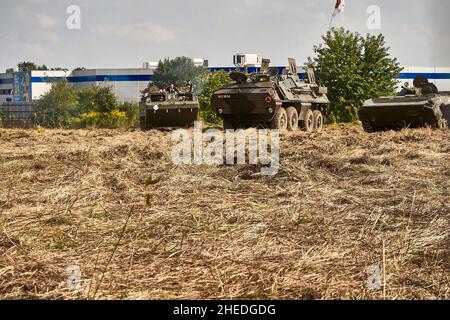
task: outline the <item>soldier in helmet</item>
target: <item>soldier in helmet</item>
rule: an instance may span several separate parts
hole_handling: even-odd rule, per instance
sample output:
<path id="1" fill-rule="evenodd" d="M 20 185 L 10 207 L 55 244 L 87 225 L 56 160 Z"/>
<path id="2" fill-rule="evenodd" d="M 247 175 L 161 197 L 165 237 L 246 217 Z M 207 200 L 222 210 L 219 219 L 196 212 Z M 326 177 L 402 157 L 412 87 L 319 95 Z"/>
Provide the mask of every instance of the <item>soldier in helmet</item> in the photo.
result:
<path id="1" fill-rule="evenodd" d="M 179 92 L 179 90 L 176 85 L 172 83 L 169 87 L 166 88 L 166 92 L 170 94 L 180 93 Z"/>
<path id="2" fill-rule="evenodd" d="M 187 93 L 192 94 L 194 91 L 194 86 L 191 80 L 188 80 L 186 86 L 187 89 Z"/>
<path id="3" fill-rule="evenodd" d="M 402 87 L 402 89 L 399 94 L 399 96 L 407 96 L 405 95 L 415 94 L 415 89 L 410 87 L 410 86 L 409 82 L 405 82 L 405 83 Z"/>

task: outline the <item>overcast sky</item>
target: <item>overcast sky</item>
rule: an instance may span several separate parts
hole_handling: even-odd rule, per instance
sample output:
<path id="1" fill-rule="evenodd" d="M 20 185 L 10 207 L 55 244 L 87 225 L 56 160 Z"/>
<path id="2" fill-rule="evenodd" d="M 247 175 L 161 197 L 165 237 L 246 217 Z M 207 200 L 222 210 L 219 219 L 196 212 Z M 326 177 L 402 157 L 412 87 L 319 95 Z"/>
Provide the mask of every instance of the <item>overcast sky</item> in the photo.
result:
<path id="1" fill-rule="evenodd" d="M 258 53 L 272 60 L 274 65 L 286 65 L 287 57 L 296 57 L 300 64 L 313 54 L 313 46 L 321 42 L 321 36 L 327 29 L 336 0 L 174 0 L 168 1 L 132 0 L 1 0 L 0 23 L 0 72 L 16 65 L 18 61 L 28 60 L 54 67 L 65 67 L 70 69 L 80 66 L 89 68 L 126 67 L 138 67 L 145 61 L 156 61 L 163 57 L 183 56 L 208 58 L 211 66 L 232 66 L 232 55 L 238 52 Z M 450 10 L 450 0 L 346 0 L 347 5 L 344 13 L 336 17 L 333 25 L 364 33 L 381 33 L 385 35 L 392 54 L 397 57 L 403 65 L 450 66 L 450 23 L 448 17 Z M 81 30 L 69 30 L 65 24 L 69 16 L 66 12 L 68 5 L 78 5 L 81 9 Z M 378 5 L 381 10 L 381 30 L 369 30 L 367 26 L 369 15 L 366 11 L 370 5 Z"/>

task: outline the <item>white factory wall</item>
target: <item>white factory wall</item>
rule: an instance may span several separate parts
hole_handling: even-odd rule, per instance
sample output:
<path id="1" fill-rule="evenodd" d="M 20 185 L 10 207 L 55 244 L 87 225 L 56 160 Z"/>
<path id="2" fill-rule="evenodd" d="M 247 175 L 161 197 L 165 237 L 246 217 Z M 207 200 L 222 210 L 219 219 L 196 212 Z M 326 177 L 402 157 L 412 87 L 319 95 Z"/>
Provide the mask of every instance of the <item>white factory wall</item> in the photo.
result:
<path id="1" fill-rule="evenodd" d="M 94 86 L 98 85 L 98 82 L 94 81 L 85 81 L 87 77 L 88 78 L 95 77 L 98 71 L 94 70 L 79 70 L 77 71 L 72 71 L 72 72 L 69 76 L 69 81 L 73 84 L 76 89 L 88 89 L 93 87 Z"/>
<path id="2" fill-rule="evenodd" d="M 154 72 L 150 69 L 96 69 L 94 70 L 85 70 L 75 71 L 69 76 L 69 81 L 72 82 L 77 89 L 89 88 L 93 86 L 106 86 L 111 87 L 113 93 L 117 96 L 119 101 L 139 102 L 141 93 L 148 85 Z"/>
<path id="3" fill-rule="evenodd" d="M 140 102 L 141 93 L 148 85 L 154 72 L 150 69 L 94 69 L 90 70 L 80 70 L 71 72 L 59 71 L 32 71 L 29 78 L 31 82 L 31 92 L 32 100 L 36 100 L 51 90 L 52 82 L 67 79 L 77 89 L 82 89 L 91 88 L 94 86 L 109 86 L 121 102 L 125 101 L 136 102 Z M 13 82 L 14 78 L 14 73 L 5 73 L 0 75 L 0 90 L 8 90 L 12 90 L 14 86 Z M 8 98 L 14 100 L 14 95 L 5 95 L 4 92 L 0 91 L 0 103 L 6 103 Z"/>
<path id="4" fill-rule="evenodd" d="M 31 71 L 32 85 L 32 99 L 37 100 L 45 94 L 50 91 L 53 82 L 57 81 L 68 76 L 70 72 L 62 71 Z"/>
<path id="5" fill-rule="evenodd" d="M 437 87 L 439 91 L 450 91 L 450 68 L 440 67 L 435 67 L 413 66 L 405 66 L 401 74 L 401 86 L 405 82 L 409 82 L 412 86 L 413 81 L 416 76 L 421 75 L 427 77 L 430 82 L 434 83 Z"/>

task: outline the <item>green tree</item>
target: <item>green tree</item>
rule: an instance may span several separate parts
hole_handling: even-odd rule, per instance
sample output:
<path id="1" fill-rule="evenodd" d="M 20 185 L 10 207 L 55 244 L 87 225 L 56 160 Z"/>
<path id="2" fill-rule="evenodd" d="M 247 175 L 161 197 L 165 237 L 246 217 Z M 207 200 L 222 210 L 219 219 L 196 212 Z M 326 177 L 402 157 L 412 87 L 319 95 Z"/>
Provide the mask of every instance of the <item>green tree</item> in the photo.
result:
<path id="1" fill-rule="evenodd" d="M 103 113 L 108 113 L 113 111 L 119 109 L 119 104 L 116 97 L 109 86 L 94 86 L 93 87 L 80 90 L 77 91 L 78 100 L 80 105 L 80 113 L 96 112 Z"/>
<path id="2" fill-rule="evenodd" d="M 52 87 L 49 92 L 36 102 L 37 110 L 36 114 L 37 122 L 41 125 L 50 128 L 59 128 L 66 127 L 69 123 L 69 119 L 78 115 L 79 111 L 79 106 L 77 94 L 72 85 L 65 80 L 63 80 L 58 82 L 52 83 Z"/>
<path id="3" fill-rule="evenodd" d="M 88 88 L 82 89 L 77 91 L 77 96 L 79 104 L 79 114 L 82 114 L 91 112 L 95 112 L 97 111 L 97 107 L 95 101 L 96 90 L 95 87 L 90 87 L 92 88 Z"/>
<path id="4" fill-rule="evenodd" d="M 218 71 L 210 74 L 203 78 L 203 89 L 201 94 L 199 97 L 200 109 L 201 117 L 204 121 L 208 123 L 215 124 L 220 123 L 221 119 L 211 108 L 211 98 L 214 92 L 220 89 L 224 85 L 233 81 L 231 79 L 228 73 L 224 71 Z"/>
<path id="5" fill-rule="evenodd" d="M 154 80 L 154 84 L 160 88 L 164 88 L 168 87 L 172 83 L 180 87 L 185 85 L 188 80 L 192 80 L 196 87 L 201 82 L 201 78 L 207 73 L 207 69 L 203 67 L 197 66 L 196 67 L 192 59 L 185 57 L 178 57 L 172 60 L 168 58 L 160 61 L 156 69 L 153 76 Z"/>
<path id="6" fill-rule="evenodd" d="M 357 112 L 359 104 L 370 97 L 395 94 L 396 80 L 401 70 L 400 64 L 396 58 L 391 57 L 383 35 L 374 36 L 369 34 L 364 37 L 358 33 L 354 33 L 341 28 L 337 29 L 333 28 L 322 38 L 325 43 L 314 47 L 315 59 L 308 58 L 307 66 L 314 68 L 320 83 L 328 87 L 331 104 L 329 119 L 336 122 L 352 122 L 357 120 Z"/>
<path id="7" fill-rule="evenodd" d="M 68 69 L 60 68 L 61 67 L 52 68 L 48 68 L 45 64 L 41 66 L 36 65 L 34 62 L 29 62 L 23 61 L 25 62 L 21 62 L 18 64 L 18 68 L 20 72 L 40 71 L 68 71 Z"/>
<path id="8" fill-rule="evenodd" d="M 137 120 L 136 112 L 132 105 L 125 103 L 120 105 L 116 97 L 109 86 L 94 86 L 93 87 L 77 91 L 77 95 L 79 103 L 79 110 L 77 115 L 69 120 L 70 127 L 77 128 L 93 127 L 102 128 L 115 128 L 127 126 L 133 126 Z"/>
<path id="9" fill-rule="evenodd" d="M 28 62 L 24 61 L 25 62 L 20 62 L 18 65 L 18 70 L 21 72 L 28 72 L 33 71 L 38 69 L 38 68 L 36 64 L 32 62 Z"/>
<path id="10" fill-rule="evenodd" d="M 116 96 L 112 91 L 111 87 L 107 86 L 97 86 L 92 89 L 94 90 L 93 103 L 95 106 L 95 111 L 102 113 L 109 113 L 119 108 L 119 104 Z"/>

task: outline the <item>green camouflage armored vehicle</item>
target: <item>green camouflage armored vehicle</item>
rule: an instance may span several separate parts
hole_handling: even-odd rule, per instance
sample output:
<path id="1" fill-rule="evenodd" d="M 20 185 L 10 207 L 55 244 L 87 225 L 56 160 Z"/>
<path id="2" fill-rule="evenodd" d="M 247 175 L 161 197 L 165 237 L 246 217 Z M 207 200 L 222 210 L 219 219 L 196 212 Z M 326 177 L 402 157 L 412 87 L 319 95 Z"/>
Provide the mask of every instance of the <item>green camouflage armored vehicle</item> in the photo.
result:
<path id="1" fill-rule="evenodd" d="M 289 71 L 281 75 L 270 74 L 270 60 L 264 59 L 261 69 L 261 73 L 249 75 L 237 72 L 231 73 L 230 76 L 234 82 L 224 86 L 213 94 L 211 101 L 212 108 L 223 120 L 225 129 L 235 129 L 253 127 L 259 127 L 293 131 L 300 128 L 308 132 L 321 131 L 324 123 L 324 117 L 328 110 L 330 102 L 327 96 L 327 89 L 316 84 L 313 70 L 308 70 L 307 80 L 300 80 L 295 59 L 289 59 Z"/>
<path id="2" fill-rule="evenodd" d="M 145 131 L 157 128 L 188 127 L 193 125 L 196 120 L 197 122 L 199 111 L 199 105 L 197 97 L 192 93 L 184 93 L 180 92 L 172 93 L 168 93 L 164 90 L 159 90 L 151 89 L 144 93 L 140 105 L 140 121 L 141 129 Z"/>
<path id="3" fill-rule="evenodd" d="M 409 87 L 406 83 L 401 92 L 396 96 L 375 98 L 365 101 L 359 109 L 359 117 L 366 132 L 371 132 L 389 130 L 399 130 L 405 128 L 415 128 L 428 126 L 441 129 L 447 129 L 450 121 L 450 96 L 446 94 L 440 94 L 436 86 L 423 77 L 417 77 L 414 81 L 414 88 Z"/>

